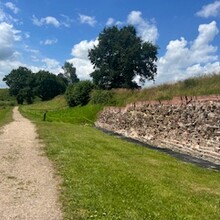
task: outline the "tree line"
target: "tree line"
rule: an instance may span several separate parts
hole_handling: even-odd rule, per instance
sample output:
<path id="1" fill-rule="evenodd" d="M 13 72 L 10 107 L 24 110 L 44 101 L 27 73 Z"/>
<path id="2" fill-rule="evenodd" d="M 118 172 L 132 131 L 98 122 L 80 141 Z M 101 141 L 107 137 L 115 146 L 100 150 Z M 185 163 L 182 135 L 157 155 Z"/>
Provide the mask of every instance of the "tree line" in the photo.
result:
<path id="1" fill-rule="evenodd" d="M 63 67 L 64 73 L 60 73 L 57 75 L 50 73 L 49 71 L 41 70 L 36 73 L 34 73 L 29 69 L 25 67 L 19 67 L 18 69 L 14 69 L 7 75 L 2 79 L 9 87 L 9 91 L 11 95 L 16 97 L 18 104 L 22 104 L 25 102 L 29 104 L 33 103 L 35 96 L 39 97 L 43 101 L 49 100 L 60 94 L 64 93 L 68 84 L 77 83 L 79 80 L 76 74 L 76 70 L 73 66 L 73 64 L 66 62 Z"/>
<path id="2" fill-rule="evenodd" d="M 146 80 L 154 80 L 157 72 L 157 53 L 158 47 L 150 42 L 145 42 L 138 36 L 134 27 L 129 25 L 119 28 L 116 26 L 106 28 L 99 34 L 98 41 L 98 45 L 89 50 L 89 58 L 95 70 L 90 74 L 92 81 L 86 81 L 80 82 L 76 74 L 76 69 L 71 63 L 66 62 L 63 67 L 63 73 L 55 75 L 47 71 L 41 70 L 36 73 L 34 73 L 26 67 L 20 67 L 17 69 L 13 70 L 3 79 L 9 87 L 10 91 L 10 94 L 16 96 L 18 103 L 21 104 L 25 101 L 28 103 L 32 103 L 35 96 L 40 97 L 43 101 L 51 99 L 58 95 L 64 93 L 66 90 L 66 97 L 70 106 L 74 106 L 80 104 L 87 104 L 89 97 L 88 93 L 93 89 L 111 90 L 113 88 L 125 88 L 132 89 L 139 88 L 144 84 Z"/>

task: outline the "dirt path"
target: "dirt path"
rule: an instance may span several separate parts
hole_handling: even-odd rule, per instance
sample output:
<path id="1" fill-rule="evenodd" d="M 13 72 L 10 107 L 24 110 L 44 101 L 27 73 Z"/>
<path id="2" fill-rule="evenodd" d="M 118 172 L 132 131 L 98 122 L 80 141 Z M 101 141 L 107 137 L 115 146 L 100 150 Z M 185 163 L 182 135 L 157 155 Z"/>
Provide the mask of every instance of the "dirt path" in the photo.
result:
<path id="1" fill-rule="evenodd" d="M 16 106 L 13 111 L 14 121 L 4 127 L 0 132 L 0 219 L 3 220 L 13 219 L 18 220 L 58 220 L 62 219 L 62 215 L 60 207 L 57 202 L 58 198 L 58 194 L 57 189 L 58 185 L 56 179 L 54 178 L 52 165 L 48 159 L 44 156 L 39 142 L 37 136 L 34 125 L 28 120 L 21 116 Z"/>

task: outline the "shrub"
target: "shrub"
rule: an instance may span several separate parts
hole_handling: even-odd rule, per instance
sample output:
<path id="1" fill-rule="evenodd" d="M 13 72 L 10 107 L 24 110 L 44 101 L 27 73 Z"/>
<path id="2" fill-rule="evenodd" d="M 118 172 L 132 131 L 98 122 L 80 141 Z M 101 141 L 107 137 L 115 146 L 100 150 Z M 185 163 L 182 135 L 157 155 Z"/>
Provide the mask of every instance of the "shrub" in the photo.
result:
<path id="1" fill-rule="evenodd" d="M 93 85 L 91 81 L 87 80 L 83 81 L 81 81 L 75 84 L 72 84 L 68 86 L 65 94 L 66 99 L 69 106 L 74 107 L 72 106 L 82 105 L 82 106 L 87 104 L 89 102 L 90 98 L 90 92 L 92 91 L 93 87 Z"/>
<path id="2" fill-rule="evenodd" d="M 114 92 L 109 90 L 93 90 L 91 93 L 91 99 L 90 99 L 92 104 L 103 104 L 108 105 L 106 104 L 110 105 L 115 104 L 114 96 Z"/>

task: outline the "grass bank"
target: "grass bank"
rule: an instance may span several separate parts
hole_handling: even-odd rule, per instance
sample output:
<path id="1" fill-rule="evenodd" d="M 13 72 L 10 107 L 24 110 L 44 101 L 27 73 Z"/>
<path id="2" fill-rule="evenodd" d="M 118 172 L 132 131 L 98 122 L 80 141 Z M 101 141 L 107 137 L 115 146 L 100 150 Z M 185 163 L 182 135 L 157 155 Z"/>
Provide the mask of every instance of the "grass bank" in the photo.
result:
<path id="1" fill-rule="evenodd" d="M 196 96 L 203 95 L 220 94 L 220 73 L 199 77 L 191 78 L 171 84 L 165 84 L 157 86 L 153 86 L 153 87 L 140 90 L 132 90 L 120 89 L 114 90 L 114 98 L 117 106 L 122 106 L 136 101 L 155 100 L 167 100 L 171 99 L 176 96 Z"/>
<path id="2" fill-rule="evenodd" d="M 0 127 L 1 127 L 6 124 L 12 121 L 12 107 L 7 106 L 9 107 L 7 107 L 3 106 L 5 107 L 0 106 Z"/>
<path id="3" fill-rule="evenodd" d="M 24 115 L 35 121 L 37 125 L 40 138 L 45 142 L 45 150 L 48 156 L 54 163 L 58 173 L 63 179 L 63 183 L 61 187 L 61 199 L 65 214 L 65 219 L 128 219 L 132 220 L 147 219 L 219 219 L 220 213 L 220 173 L 215 171 L 203 169 L 177 160 L 167 155 L 138 146 L 107 135 L 95 129 L 91 125 L 95 118 L 96 113 L 101 109 L 101 106 L 91 106 L 79 107 L 70 109 L 64 105 L 59 109 L 58 99 L 50 102 L 21 107 L 21 110 Z M 42 112 L 49 109 L 48 116 L 48 121 L 42 122 Z M 91 109 L 95 110 L 91 114 Z"/>

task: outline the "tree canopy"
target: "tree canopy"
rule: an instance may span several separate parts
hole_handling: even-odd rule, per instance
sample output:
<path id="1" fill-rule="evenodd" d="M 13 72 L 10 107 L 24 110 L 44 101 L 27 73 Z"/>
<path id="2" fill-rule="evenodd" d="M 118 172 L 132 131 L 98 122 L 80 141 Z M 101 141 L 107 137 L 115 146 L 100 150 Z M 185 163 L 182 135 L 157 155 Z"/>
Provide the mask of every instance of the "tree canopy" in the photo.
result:
<path id="1" fill-rule="evenodd" d="M 156 62 L 157 60 L 157 46 L 156 46 L 149 42 L 143 42 L 140 37 L 137 36 L 135 28 L 132 26 L 126 26 L 120 29 L 116 26 L 106 28 L 100 33 L 98 38 L 99 44 L 89 51 L 89 58 L 91 62 L 94 66 L 94 71 L 90 74 L 93 79 L 94 84 L 100 88 L 104 89 L 119 88 L 137 88 L 138 84 L 134 81 L 135 77 L 139 77 L 139 82 L 143 83 L 147 80 L 154 80 L 157 70 Z"/>
<path id="2" fill-rule="evenodd" d="M 51 99 L 59 94 L 61 94 L 65 92 L 66 86 L 63 80 L 59 77 L 49 72 L 40 70 L 39 72 L 35 73 L 32 72 L 32 71 L 25 67 L 19 67 L 18 69 L 14 69 L 7 75 L 3 79 L 9 87 L 10 94 L 16 97 L 18 103 L 22 105 L 25 100 L 28 103 L 32 103 L 35 96 L 39 97 L 43 100 L 47 100 Z"/>

